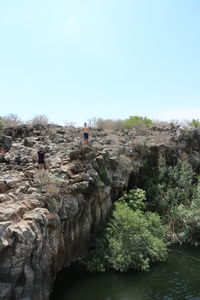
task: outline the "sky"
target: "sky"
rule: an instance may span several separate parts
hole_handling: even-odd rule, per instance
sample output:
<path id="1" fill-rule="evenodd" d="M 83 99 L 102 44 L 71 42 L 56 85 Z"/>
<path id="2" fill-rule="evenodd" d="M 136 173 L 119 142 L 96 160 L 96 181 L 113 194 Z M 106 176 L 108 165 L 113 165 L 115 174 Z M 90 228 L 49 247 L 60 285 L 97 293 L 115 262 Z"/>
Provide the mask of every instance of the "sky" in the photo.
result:
<path id="1" fill-rule="evenodd" d="M 124 119 L 134 115 L 144 116 L 156 120 L 189 119 L 200 117 L 200 0 L 194 0 L 55 0 L 0 0 L 0 115 L 4 116 L 11 113 L 17 114 L 22 120 L 29 120 L 36 115 L 46 115 L 52 122 L 61 123 L 74 122 L 79 125 L 92 118 L 115 119 Z"/>

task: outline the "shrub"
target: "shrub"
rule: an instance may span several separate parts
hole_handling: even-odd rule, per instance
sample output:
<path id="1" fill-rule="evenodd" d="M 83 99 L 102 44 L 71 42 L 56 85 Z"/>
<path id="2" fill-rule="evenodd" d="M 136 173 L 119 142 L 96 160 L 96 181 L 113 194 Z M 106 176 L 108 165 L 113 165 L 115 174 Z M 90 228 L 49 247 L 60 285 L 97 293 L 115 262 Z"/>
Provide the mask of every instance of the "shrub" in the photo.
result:
<path id="1" fill-rule="evenodd" d="M 172 243 L 174 243 L 178 242 L 182 244 L 183 243 L 199 244 L 200 238 L 200 221 L 199 206 L 197 210 L 192 200 L 191 205 L 187 206 L 182 204 L 175 206 L 171 207 L 169 212 L 167 216 L 170 231 L 170 235 L 169 237 Z M 198 202 L 200 201 L 199 199 Z"/>
<path id="2" fill-rule="evenodd" d="M 131 129 L 134 128 L 139 129 L 143 129 L 153 124 L 153 121 L 147 118 L 148 117 L 134 116 L 130 116 L 129 118 L 123 121 L 123 127 L 127 129 Z"/>
<path id="3" fill-rule="evenodd" d="M 109 130 L 114 130 L 118 129 L 123 128 L 122 122 L 124 121 L 118 120 L 107 119 L 97 118 L 99 119 L 94 118 L 89 120 L 88 121 L 89 127 L 100 129 Z"/>
<path id="4" fill-rule="evenodd" d="M 139 270 L 143 270 L 148 271 L 151 261 L 161 261 L 165 259 L 167 255 L 167 250 L 165 240 L 165 230 L 161 223 L 160 217 L 156 214 L 151 212 L 145 213 L 139 210 L 133 211 L 129 208 L 127 204 L 117 203 L 113 215 L 113 219 L 111 220 L 107 230 L 107 234 L 109 243 L 109 262 L 114 270 L 125 271 L 132 268 Z"/>
<path id="5" fill-rule="evenodd" d="M 187 205 L 180 204 L 180 205 L 172 207 L 169 214 L 168 215 L 170 228 L 172 233 L 173 242 L 177 241 L 181 243 L 185 242 L 195 244 L 199 244 L 200 238 L 200 213 L 199 215 L 200 209 L 200 181 L 195 188 L 194 191 L 193 197 L 191 202 Z"/>
<path id="6" fill-rule="evenodd" d="M 54 175 L 50 173 L 46 170 L 39 170 L 36 175 L 36 178 L 40 181 L 41 185 L 49 195 L 54 196 L 58 195 L 60 192 L 60 186 L 62 182 L 59 178 Z"/>
<path id="7" fill-rule="evenodd" d="M 93 118 L 88 120 L 89 127 L 100 129 L 113 130 L 124 129 L 122 128 L 129 129 L 135 128 L 138 129 L 143 129 L 153 124 L 153 121 L 145 117 L 135 116 L 130 116 L 129 119 L 123 120 L 117 119 L 119 120 L 106 119 L 98 118 Z"/>
<path id="8" fill-rule="evenodd" d="M 50 212 L 54 213 L 58 213 L 59 209 L 59 204 L 57 201 L 57 197 L 58 199 L 61 189 L 61 185 L 62 181 L 59 178 L 45 170 L 40 170 L 36 173 L 35 177 L 37 181 L 38 180 L 40 184 L 42 189 L 47 193 L 47 200 L 46 205 Z"/>
<path id="9" fill-rule="evenodd" d="M 138 189 L 133 189 L 128 192 L 129 193 L 122 196 L 118 201 L 123 203 L 127 203 L 130 208 L 134 210 L 138 209 L 142 210 L 146 208 L 145 207 L 144 201 L 146 201 L 146 192 L 144 190 L 137 188 Z"/>
<path id="10" fill-rule="evenodd" d="M 165 128 L 170 126 L 170 123 L 167 121 L 155 120 L 151 121 L 154 123 L 151 125 L 161 128 Z"/>
<path id="11" fill-rule="evenodd" d="M 48 124 L 49 120 L 48 120 L 47 116 L 43 115 L 37 115 L 35 116 L 34 116 L 32 120 L 31 120 L 28 122 L 34 125 L 35 124 L 45 125 L 44 126 Z"/>
<path id="12" fill-rule="evenodd" d="M 193 127 L 198 128 L 200 127 L 200 123 L 199 119 L 194 119 L 188 124 Z"/>
<path id="13" fill-rule="evenodd" d="M 121 198 L 115 203 L 113 213 L 111 218 L 103 232 L 96 239 L 93 244 L 88 257 L 84 262 L 88 269 L 92 272 L 104 271 L 109 269 L 113 269 L 117 271 L 124 272 L 130 269 L 144 270 L 145 271 L 149 270 L 150 264 L 152 262 L 165 260 L 167 256 L 167 245 L 166 241 L 167 227 L 163 226 L 160 218 L 158 214 L 150 212 L 144 212 L 136 208 L 144 206 L 140 204 L 145 200 L 145 194 L 141 189 L 131 190 L 130 193 Z M 130 203 L 133 208 L 133 204 L 130 202 L 132 198 L 131 195 L 135 198 L 135 211 L 129 207 Z M 136 196 L 138 193 L 138 199 Z"/>

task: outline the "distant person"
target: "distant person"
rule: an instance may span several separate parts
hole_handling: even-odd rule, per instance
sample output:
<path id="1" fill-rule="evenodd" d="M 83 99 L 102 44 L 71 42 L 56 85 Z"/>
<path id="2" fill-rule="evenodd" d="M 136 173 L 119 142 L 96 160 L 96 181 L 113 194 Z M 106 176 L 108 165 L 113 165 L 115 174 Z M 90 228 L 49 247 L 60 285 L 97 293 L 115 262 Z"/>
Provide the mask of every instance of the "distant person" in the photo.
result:
<path id="1" fill-rule="evenodd" d="M 84 123 L 83 132 L 83 141 L 84 145 L 87 145 L 88 143 L 88 139 L 89 135 L 88 130 L 87 123 Z"/>
<path id="2" fill-rule="evenodd" d="M 45 169 L 45 163 L 44 158 L 45 160 L 45 155 L 46 151 L 42 148 L 40 148 L 38 152 L 38 159 L 39 169 Z"/>

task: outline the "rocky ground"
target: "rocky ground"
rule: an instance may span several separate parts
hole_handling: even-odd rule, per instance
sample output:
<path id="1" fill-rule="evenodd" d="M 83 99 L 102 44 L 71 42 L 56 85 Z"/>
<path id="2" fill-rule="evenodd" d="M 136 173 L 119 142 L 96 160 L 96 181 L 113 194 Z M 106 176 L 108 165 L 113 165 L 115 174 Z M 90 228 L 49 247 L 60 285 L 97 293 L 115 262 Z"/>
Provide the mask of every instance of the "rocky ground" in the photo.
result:
<path id="1" fill-rule="evenodd" d="M 106 131 L 94 129 L 90 131 L 90 141 L 88 147 L 83 146 L 81 129 L 70 127 L 33 125 L 35 126 L 20 125 L 14 128 L 7 128 L 0 136 L 0 148 L 6 149 L 6 154 L 0 154 L 0 300 L 47 300 L 56 274 L 61 268 L 82 257 L 86 254 L 91 237 L 96 231 L 99 225 L 106 217 L 110 211 L 112 204 L 127 188 L 134 176 L 138 176 L 142 168 L 149 162 L 155 163 L 160 153 L 171 159 L 184 155 L 196 169 L 200 170 L 200 133 L 196 130 L 184 130 L 179 127 L 170 126 L 166 127 L 153 127 L 147 130 L 126 130 Z M 39 147 L 46 148 L 46 171 L 38 170 L 37 153 Z"/>

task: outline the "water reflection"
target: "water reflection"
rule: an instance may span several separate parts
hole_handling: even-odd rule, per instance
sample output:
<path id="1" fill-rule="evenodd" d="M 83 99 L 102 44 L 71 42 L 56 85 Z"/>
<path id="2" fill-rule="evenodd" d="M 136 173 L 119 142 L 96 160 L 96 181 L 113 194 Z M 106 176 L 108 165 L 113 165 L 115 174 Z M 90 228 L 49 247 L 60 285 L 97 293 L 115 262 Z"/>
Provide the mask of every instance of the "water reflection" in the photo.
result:
<path id="1" fill-rule="evenodd" d="M 81 267 L 76 265 L 67 270 L 63 270 L 58 276 L 52 296 L 50 300 L 200 300 L 200 248 L 195 248 L 190 247 L 186 248 L 176 249 L 172 250 L 168 260 L 164 263 L 160 263 L 153 266 L 150 272 L 135 272 L 133 271 L 125 274 L 115 273 L 114 272 L 95 274 L 90 274 L 86 272 Z"/>

